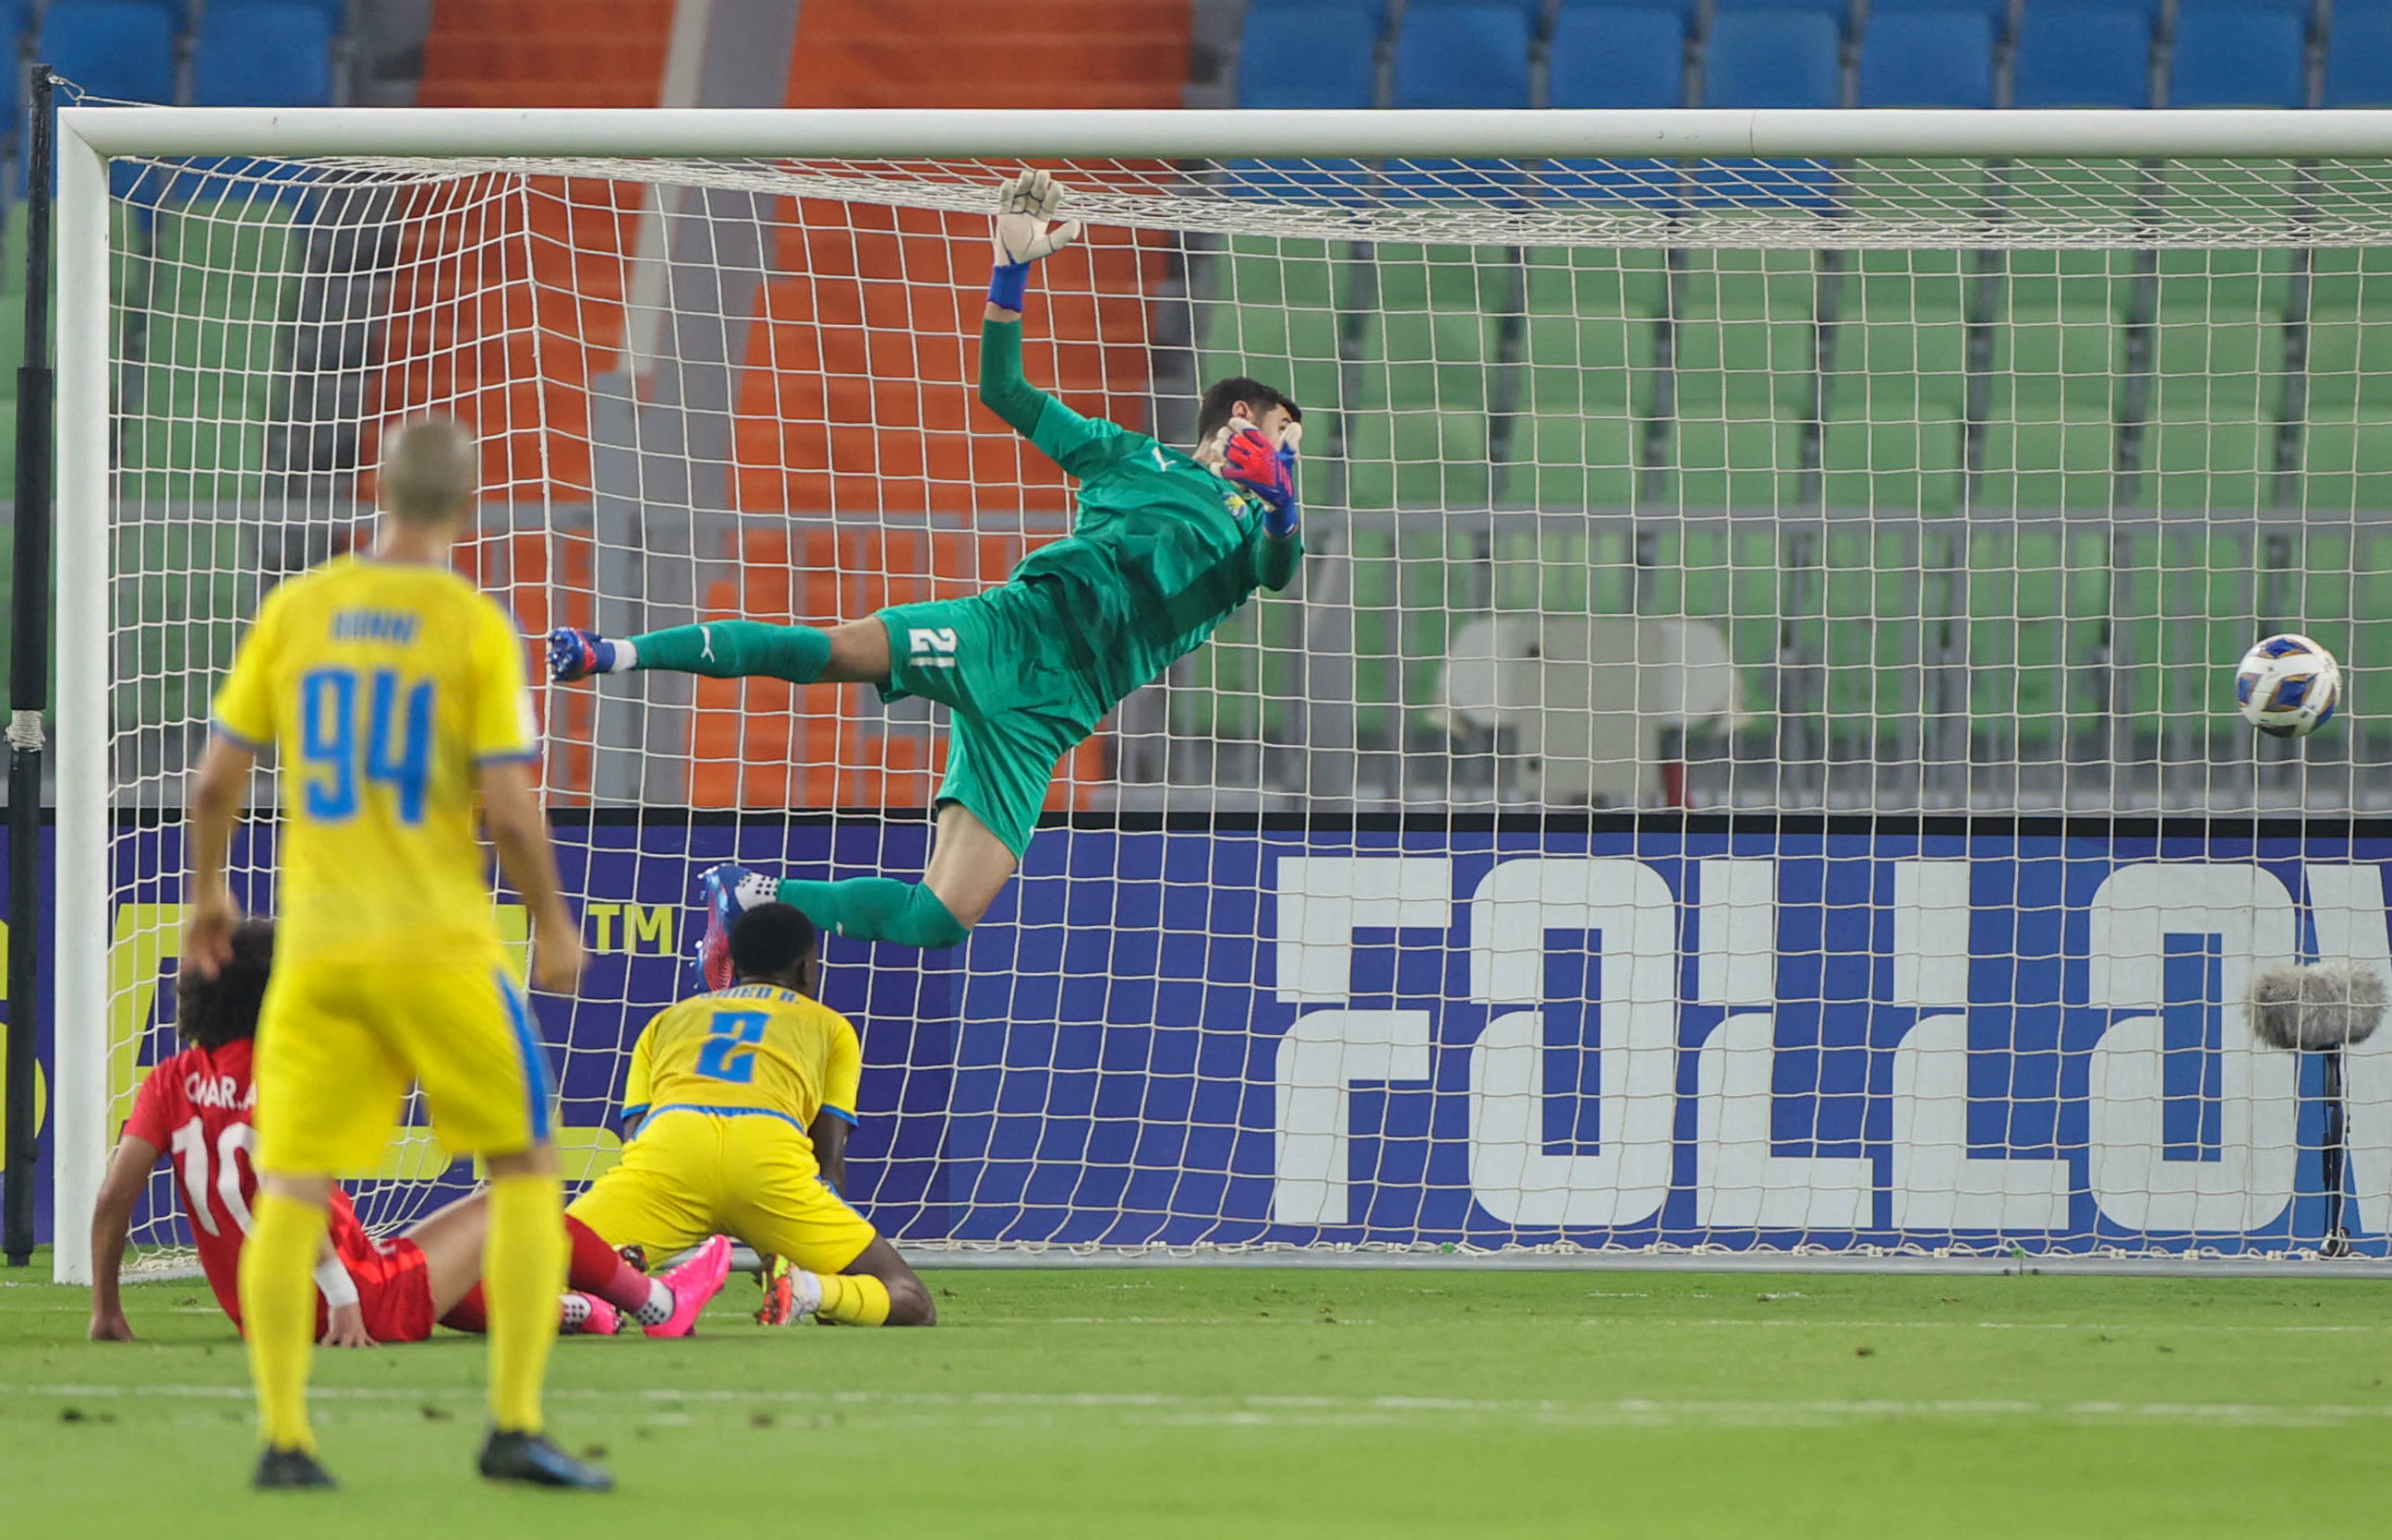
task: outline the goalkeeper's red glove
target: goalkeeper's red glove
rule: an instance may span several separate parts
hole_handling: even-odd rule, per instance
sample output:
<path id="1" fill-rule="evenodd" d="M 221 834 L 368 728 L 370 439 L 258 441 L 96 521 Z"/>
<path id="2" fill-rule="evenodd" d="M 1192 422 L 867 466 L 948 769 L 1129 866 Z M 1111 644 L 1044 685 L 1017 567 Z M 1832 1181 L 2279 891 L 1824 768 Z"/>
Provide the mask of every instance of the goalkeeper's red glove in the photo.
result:
<path id="1" fill-rule="evenodd" d="M 1231 434 L 1223 446 L 1224 475 L 1258 497 L 1266 504 L 1265 529 L 1272 536 L 1284 537 L 1295 531 L 1297 517 L 1294 469 L 1296 455 L 1293 446 L 1275 446 L 1259 429 L 1249 427 Z"/>

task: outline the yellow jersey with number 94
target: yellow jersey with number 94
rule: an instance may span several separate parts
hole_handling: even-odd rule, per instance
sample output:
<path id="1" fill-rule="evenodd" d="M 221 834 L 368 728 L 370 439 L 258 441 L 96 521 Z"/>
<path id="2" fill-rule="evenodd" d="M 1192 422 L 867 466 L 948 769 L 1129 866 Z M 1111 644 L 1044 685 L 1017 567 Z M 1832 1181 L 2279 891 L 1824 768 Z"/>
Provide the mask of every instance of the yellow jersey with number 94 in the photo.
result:
<path id="1" fill-rule="evenodd" d="M 476 767 L 494 761 L 537 757 L 537 739 L 517 627 L 500 605 L 447 567 L 348 555 L 285 582 L 268 593 L 214 704 L 214 730 L 254 752 L 278 751 L 283 821 L 279 838 L 277 964 L 319 959 L 393 962 L 465 948 L 498 951 L 488 857 L 478 838 Z"/>
<path id="2" fill-rule="evenodd" d="M 804 995 L 767 985 L 744 985 L 676 1003 L 652 1017 L 635 1043 L 625 1095 L 624 1117 L 645 1119 L 669 1109 L 774 1114 L 806 1132 L 822 1111 L 853 1124 L 861 1066 L 860 1042 L 855 1029 L 841 1014 Z"/>

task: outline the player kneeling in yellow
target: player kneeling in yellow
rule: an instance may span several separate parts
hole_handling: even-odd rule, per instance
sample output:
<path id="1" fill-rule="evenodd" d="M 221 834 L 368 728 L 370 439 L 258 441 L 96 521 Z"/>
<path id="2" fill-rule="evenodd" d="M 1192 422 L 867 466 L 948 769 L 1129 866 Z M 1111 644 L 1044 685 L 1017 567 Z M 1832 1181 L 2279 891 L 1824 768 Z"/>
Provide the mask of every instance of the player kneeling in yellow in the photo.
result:
<path id="1" fill-rule="evenodd" d="M 776 901 L 748 910 L 731 930 L 734 987 L 678 1003 L 652 1017 L 635 1044 L 622 1114 L 624 1158 L 570 1206 L 568 1212 L 616 1247 L 641 1246 L 650 1257 L 669 1254 L 721 1233 L 738 1236 L 761 1254 L 794 1264 L 775 1271 L 763 1319 L 784 1324 L 811 1317 L 845 1326 L 929 1326 L 936 1319 L 928 1288 L 884 1237 L 838 1195 L 861 1068 L 861 1048 L 852 1024 L 813 998 L 817 967 L 814 927 L 798 910 Z"/>

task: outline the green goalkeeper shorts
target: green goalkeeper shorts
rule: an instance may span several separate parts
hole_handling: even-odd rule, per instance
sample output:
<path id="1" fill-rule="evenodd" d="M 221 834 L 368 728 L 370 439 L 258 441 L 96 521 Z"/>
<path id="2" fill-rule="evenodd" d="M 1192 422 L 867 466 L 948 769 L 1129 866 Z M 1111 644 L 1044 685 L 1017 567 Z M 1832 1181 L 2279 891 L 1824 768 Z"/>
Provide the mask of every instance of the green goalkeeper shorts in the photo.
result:
<path id="1" fill-rule="evenodd" d="M 881 692 L 885 701 L 917 695 L 950 707 L 949 753 L 937 801 L 962 804 L 1020 857 L 1027 848 L 1060 759 L 1091 734 L 1112 703 L 1096 690 L 1080 629 L 1067 619 L 1066 587 L 1056 581 L 1008 582 L 968 597 L 893 606 L 878 612 L 891 648 L 890 680 Z"/>

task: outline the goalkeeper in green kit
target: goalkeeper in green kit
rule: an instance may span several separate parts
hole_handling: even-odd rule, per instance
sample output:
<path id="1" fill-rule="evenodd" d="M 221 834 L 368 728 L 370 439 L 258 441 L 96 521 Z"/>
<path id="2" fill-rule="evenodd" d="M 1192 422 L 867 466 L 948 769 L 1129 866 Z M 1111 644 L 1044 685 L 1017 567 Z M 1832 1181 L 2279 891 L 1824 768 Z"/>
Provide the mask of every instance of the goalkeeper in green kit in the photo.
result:
<path id="1" fill-rule="evenodd" d="M 930 861 L 918 884 L 878 875 L 837 881 L 779 880 L 727 864 L 703 874 L 708 920 L 697 964 L 708 989 L 729 986 L 728 929 L 745 909 L 777 899 L 821 926 L 849 937 L 936 949 L 959 944 L 1017 870 L 1060 758 L 1089 735 L 1116 703 L 1199 645 L 1260 588 L 1285 589 L 1301 565 L 1294 472 L 1301 412 L 1281 392 L 1242 377 L 1211 385 L 1200 408 L 1197 449 L 1190 455 L 1101 420 L 1084 419 L 1022 378 L 1020 322 L 1030 266 L 1076 236 L 1078 222 L 1052 224 L 1063 193 L 1045 171 L 1023 173 L 1001 186 L 994 233 L 997 256 L 982 337 L 981 399 L 1081 485 L 1071 535 L 1027 556 L 1003 584 L 967 598 L 899 605 L 829 629 L 724 620 L 612 641 L 580 629 L 549 635 L 550 673 L 558 681 L 641 668 L 809 682 L 872 682 L 890 700 L 916 694 L 951 707 L 950 745 Z"/>

